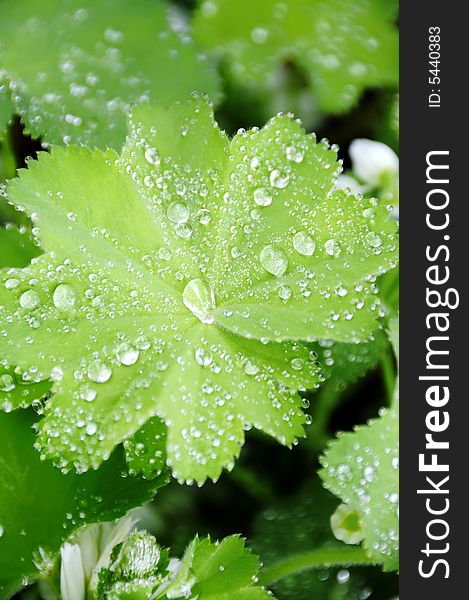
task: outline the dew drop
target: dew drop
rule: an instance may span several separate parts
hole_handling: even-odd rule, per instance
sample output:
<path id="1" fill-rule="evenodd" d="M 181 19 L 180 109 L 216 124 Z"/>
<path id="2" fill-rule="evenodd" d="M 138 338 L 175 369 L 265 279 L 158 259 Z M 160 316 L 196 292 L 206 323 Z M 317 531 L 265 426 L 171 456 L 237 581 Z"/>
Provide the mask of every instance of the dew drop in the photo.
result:
<path id="1" fill-rule="evenodd" d="M 195 358 L 198 365 L 206 367 L 213 363 L 213 359 L 212 354 L 205 349 L 203 348 L 197 348 L 195 352 Z"/>
<path id="2" fill-rule="evenodd" d="M 86 385 L 81 387 L 79 392 L 80 398 L 88 402 L 92 402 L 95 399 L 97 394 L 95 390 L 89 386 L 87 385 Z"/>
<path id="3" fill-rule="evenodd" d="M 254 363 L 250 361 L 247 361 L 244 367 L 244 370 L 247 375 L 256 375 L 260 370 L 259 366 Z"/>
<path id="4" fill-rule="evenodd" d="M 156 148 L 152 147 L 146 149 L 144 156 L 146 161 L 151 164 L 154 165 L 159 165 L 160 163 L 160 159 L 159 154 Z"/>
<path id="5" fill-rule="evenodd" d="M 167 216 L 170 221 L 177 224 L 185 223 L 188 221 L 190 214 L 190 208 L 185 204 L 181 202 L 174 202 L 168 206 L 167 211 Z"/>
<path id="6" fill-rule="evenodd" d="M 214 292 L 210 285 L 201 279 L 197 278 L 188 282 L 183 292 L 183 303 L 202 323 L 211 324 L 214 322 L 214 318 L 213 314 L 216 308 Z"/>
<path id="7" fill-rule="evenodd" d="M 286 155 L 288 159 L 296 163 L 300 163 L 303 161 L 304 157 L 304 153 L 302 149 L 293 145 L 291 145 L 286 148 Z"/>
<path id="8" fill-rule="evenodd" d="M 200 209 L 197 213 L 197 217 L 199 221 L 200 224 L 205 225 L 209 224 L 211 220 L 211 213 L 206 209 Z"/>
<path id="9" fill-rule="evenodd" d="M 295 250 L 300 254 L 304 256 L 310 256 L 315 252 L 316 244 L 312 237 L 305 232 L 301 231 L 297 232 L 293 238 L 293 245 Z"/>
<path id="10" fill-rule="evenodd" d="M 15 383 L 13 377 L 7 373 L 0 375 L 0 391 L 5 392 L 9 392 L 15 389 Z"/>
<path id="11" fill-rule="evenodd" d="M 25 309 L 32 309 L 40 305 L 40 296 L 36 291 L 32 290 L 26 290 L 20 297 L 20 306 Z"/>
<path id="12" fill-rule="evenodd" d="M 337 241 L 333 239 L 330 239 L 325 242 L 324 247 L 327 254 L 334 257 L 338 257 L 340 255 L 341 251 L 340 245 L 339 245 Z"/>
<path id="13" fill-rule="evenodd" d="M 77 301 L 77 293 L 75 289 L 71 285 L 67 284 L 61 284 L 54 290 L 53 297 L 53 302 L 57 309 L 61 310 L 66 312 L 74 309 Z"/>
<path id="14" fill-rule="evenodd" d="M 126 366 L 132 365 L 136 363 L 139 357 L 139 350 L 131 345 L 125 342 L 124 342 L 116 348 L 116 355 L 120 363 Z"/>
<path id="15" fill-rule="evenodd" d="M 341 569 L 340 572 L 339 570 L 336 577 L 339 584 L 343 584 L 348 582 L 350 578 L 350 573 L 349 571 L 345 569 Z"/>
<path id="16" fill-rule="evenodd" d="M 264 29 L 265 28 L 255 27 L 251 32 L 251 38 L 254 43 L 259 44 L 264 44 L 267 39 L 269 34 L 268 30 Z"/>
<path id="17" fill-rule="evenodd" d="M 380 236 L 374 232 L 369 232 L 366 236 L 366 241 L 368 245 L 374 248 L 378 248 L 382 245 L 382 241 Z"/>
<path id="18" fill-rule="evenodd" d="M 192 227 L 187 223 L 178 223 L 175 229 L 176 233 L 179 237 L 183 239 L 187 239 L 191 237 L 192 233 Z"/>
<path id="19" fill-rule="evenodd" d="M 335 294 L 339 296 L 340 297 L 345 297 L 348 293 L 348 289 L 342 286 L 337 286 L 335 289 Z"/>
<path id="20" fill-rule="evenodd" d="M 5 280 L 5 284 L 4 284 L 6 289 L 14 289 L 19 285 L 20 281 L 16 279 L 12 278 Z"/>
<path id="21" fill-rule="evenodd" d="M 285 252 L 281 248 L 277 248 L 271 245 L 268 245 L 263 248 L 260 253 L 260 261 L 265 270 L 278 277 L 282 275 L 286 272 L 288 265 L 288 258 Z"/>
<path id="22" fill-rule="evenodd" d="M 283 300 L 288 300 L 292 295 L 292 291 L 291 287 L 285 284 L 281 284 L 278 289 L 278 293 L 279 297 Z"/>
<path id="23" fill-rule="evenodd" d="M 102 383 L 107 382 L 111 378 L 112 374 L 112 369 L 107 365 L 98 359 L 92 362 L 89 366 L 87 372 L 89 379 L 97 383 Z"/>
<path id="24" fill-rule="evenodd" d="M 270 184 L 275 188 L 280 189 L 284 189 L 288 184 L 290 178 L 288 174 L 284 173 L 279 170 L 275 169 L 270 174 Z"/>
<path id="25" fill-rule="evenodd" d="M 97 431 L 98 428 L 96 423 L 92 422 L 88 422 L 86 425 L 85 430 L 86 434 L 90 436 L 94 435 Z"/>
<path id="26" fill-rule="evenodd" d="M 292 359 L 290 364 L 291 364 L 292 369 L 297 371 L 301 370 L 304 366 L 304 362 L 303 359 L 299 358 L 295 358 L 293 359 Z"/>
<path id="27" fill-rule="evenodd" d="M 368 465 L 369 466 L 364 467 L 363 474 L 365 481 L 370 483 L 374 481 L 376 479 L 376 475 L 375 470 L 373 467 Z"/>
<path id="28" fill-rule="evenodd" d="M 268 191 L 266 188 L 259 188 L 254 191 L 253 197 L 257 205 L 264 207 L 269 206 L 272 202 L 272 196 Z"/>

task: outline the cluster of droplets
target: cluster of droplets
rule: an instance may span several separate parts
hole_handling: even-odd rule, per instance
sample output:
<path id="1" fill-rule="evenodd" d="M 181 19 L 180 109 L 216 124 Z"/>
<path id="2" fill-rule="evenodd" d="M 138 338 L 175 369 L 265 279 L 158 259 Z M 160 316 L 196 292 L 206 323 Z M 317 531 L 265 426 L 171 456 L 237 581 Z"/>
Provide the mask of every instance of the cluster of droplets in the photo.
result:
<path id="1" fill-rule="evenodd" d="M 89 244 L 104 240 L 112 255 L 95 257 L 86 239 L 80 248 L 82 264 L 74 265 L 69 258 L 57 265 L 48 255 L 35 261 L 28 272 L 9 270 L 4 284 L 18 303 L 17 316 L 32 329 L 25 343 L 35 344 L 35 330 L 46 333 L 59 326 L 65 345 L 41 354 L 37 360 L 55 365 L 48 369 L 35 368 L 37 377 L 52 379 L 56 391 L 72 383 L 73 391 L 69 405 L 54 397 L 40 426 L 39 446 L 43 456 L 54 456 L 63 469 L 96 467 L 109 455 L 115 444 L 133 434 L 156 413 L 174 433 L 168 437 L 167 460 L 178 479 L 203 481 L 207 474 L 216 479 L 224 465 L 232 466 L 247 429 L 253 426 L 268 431 L 283 443 L 293 444 L 305 420 L 297 390 L 316 386 L 320 380 L 315 360 L 301 349 L 285 352 L 273 367 L 257 357 L 269 351 L 259 347 L 250 354 L 251 337 L 267 342 L 284 336 L 282 318 L 272 324 L 268 305 L 299 303 L 307 317 L 301 325 L 301 336 L 316 338 L 308 329 L 319 318 L 330 331 L 366 307 L 377 312 L 375 273 L 389 266 L 381 255 L 389 253 L 394 234 L 375 234 L 380 226 L 373 203 L 365 210 L 356 199 L 331 189 L 341 166 L 326 139 L 319 144 L 289 117 L 279 115 L 262 130 L 240 131 L 230 145 L 218 131 L 219 151 L 204 171 L 192 156 L 183 164 L 160 149 L 158 127 L 134 119 L 121 159 L 107 167 L 130 179 L 155 227 L 151 242 L 120 238 L 109 228 L 91 227 Z M 200 136 L 203 118 L 212 134 L 215 126 L 205 99 L 193 98 L 176 134 L 182 156 Z M 66 340 L 85 329 L 80 356 L 71 355 Z M 364 281 L 351 281 L 346 271 L 363 264 Z M 82 220 L 79 209 L 66 213 L 70 231 Z M 229 334 L 219 324 L 237 334 L 242 323 L 244 341 Z M 19 341 L 5 334 L 6 345 L 18 349 Z M 50 200 L 61 204 L 64 194 L 49 192 Z M 265 312 L 252 313 L 249 305 L 266 306 Z M 368 267 L 370 254 L 376 257 L 376 267 Z M 201 372 L 196 386 L 192 375 Z M 119 267 L 109 265 L 116 259 Z"/>

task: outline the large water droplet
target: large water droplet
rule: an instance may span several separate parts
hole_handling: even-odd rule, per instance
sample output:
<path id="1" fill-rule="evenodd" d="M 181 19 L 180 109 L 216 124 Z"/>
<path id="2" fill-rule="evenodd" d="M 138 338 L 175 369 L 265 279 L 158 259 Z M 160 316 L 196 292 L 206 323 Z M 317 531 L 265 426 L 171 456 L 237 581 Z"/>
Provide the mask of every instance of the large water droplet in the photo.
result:
<path id="1" fill-rule="evenodd" d="M 15 383 L 13 377 L 7 373 L 0 375 L 0 391 L 5 392 L 9 392 L 16 388 Z"/>
<path id="2" fill-rule="evenodd" d="M 4 283 L 6 289 L 14 289 L 18 286 L 20 282 L 19 280 L 14 278 L 10 278 L 5 281 L 5 285 Z"/>
<path id="3" fill-rule="evenodd" d="M 251 32 L 251 38 L 254 43 L 259 44 L 264 44 L 267 39 L 269 35 L 269 31 L 265 29 L 260 27 L 255 27 Z"/>
<path id="4" fill-rule="evenodd" d="M 197 363 L 201 366 L 208 366 L 213 363 L 213 358 L 211 353 L 209 352 L 204 348 L 197 348 L 195 352 L 195 358 Z"/>
<path id="5" fill-rule="evenodd" d="M 32 309 L 40 305 L 40 296 L 36 291 L 32 290 L 26 290 L 20 297 L 20 306 L 25 309 Z"/>
<path id="6" fill-rule="evenodd" d="M 97 394 L 95 390 L 88 385 L 85 385 L 81 387 L 79 392 L 80 398 L 88 402 L 92 402 L 95 399 Z"/>
<path id="7" fill-rule="evenodd" d="M 254 191 L 253 197 L 255 202 L 260 206 L 264 206 L 262 207 L 269 206 L 272 202 L 272 196 L 266 188 L 259 188 Z"/>
<path id="8" fill-rule="evenodd" d="M 292 368 L 293 369 L 297 371 L 301 370 L 304 366 L 304 362 L 303 359 L 299 358 L 293 358 L 290 363 Z"/>
<path id="9" fill-rule="evenodd" d="M 92 422 L 88 422 L 86 425 L 85 430 L 86 434 L 90 436 L 94 435 L 97 431 L 98 428 L 96 423 Z"/>
<path id="10" fill-rule="evenodd" d="M 369 232 L 366 236 L 366 241 L 368 245 L 374 248 L 378 248 L 382 245 L 382 241 L 380 236 L 374 232 Z"/>
<path id="11" fill-rule="evenodd" d="M 278 289 L 278 293 L 280 298 L 283 300 L 288 300 L 292 295 L 292 290 L 290 286 L 285 284 L 281 284 Z"/>
<path id="12" fill-rule="evenodd" d="M 211 213 L 206 209 L 200 209 L 197 213 L 197 217 L 199 221 L 200 224 L 205 225 L 209 224 L 211 220 Z"/>
<path id="13" fill-rule="evenodd" d="M 174 223 L 178 224 L 187 222 L 189 218 L 190 214 L 190 208 L 185 204 L 181 202 L 174 202 L 168 206 L 167 211 L 167 215 L 168 219 Z"/>
<path id="14" fill-rule="evenodd" d="M 286 148 L 286 155 L 288 159 L 292 161 L 297 163 L 301 163 L 303 161 L 304 157 L 304 151 L 299 147 L 292 145 L 291 145 Z"/>
<path id="15" fill-rule="evenodd" d="M 151 147 L 146 150 L 144 155 L 147 162 L 154 165 L 159 165 L 160 163 L 160 159 L 159 154 L 156 148 Z"/>
<path id="16" fill-rule="evenodd" d="M 57 309 L 67 312 L 74 309 L 77 301 L 77 292 L 71 285 L 67 284 L 61 284 L 54 290 L 53 297 L 53 302 Z"/>
<path id="17" fill-rule="evenodd" d="M 340 245 L 339 245 L 337 241 L 333 239 L 330 239 L 325 242 L 324 246 L 326 253 L 332 256 L 336 257 L 340 255 L 341 251 Z"/>
<path id="18" fill-rule="evenodd" d="M 244 367 L 244 370 L 247 375 L 255 375 L 260 371 L 260 367 L 254 363 L 250 361 L 247 361 Z"/>
<path id="19" fill-rule="evenodd" d="M 274 187 L 278 189 L 284 189 L 288 184 L 290 178 L 288 174 L 281 171 L 275 168 L 270 174 L 270 184 Z"/>
<path id="20" fill-rule="evenodd" d="M 271 245 L 268 245 L 261 250 L 260 257 L 260 261 L 265 270 L 276 276 L 280 276 L 284 274 L 288 266 L 288 258 L 285 252 L 281 248 L 277 248 Z"/>
<path id="21" fill-rule="evenodd" d="M 89 366 L 87 372 L 89 379 L 97 383 L 103 383 L 107 381 L 111 378 L 112 374 L 112 369 L 107 365 L 98 359 L 92 362 Z"/>
<path id="22" fill-rule="evenodd" d="M 176 233 L 180 238 L 187 239 L 191 237 L 192 233 L 192 228 L 190 224 L 188 223 L 178 223 L 175 228 Z"/>
<path id="23" fill-rule="evenodd" d="M 136 363 L 139 357 L 139 350 L 128 343 L 124 342 L 116 348 L 116 355 L 121 364 L 128 366 L 132 365 Z"/>
<path id="24" fill-rule="evenodd" d="M 305 232 L 301 231 L 296 233 L 293 239 L 293 245 L 296 251 L 300 254 L 304 256 L 311 256 L 314 252 L 316 244 L 312 237 Z"/>
<path id="25" fill-rule="evenodd" d="M 210 286 L 206 282 L 198 278 L 188 282 L 183 292 L 183 303 L 202 323 L 211 324 L 214 322 L 214 318 L 213 314 L 216 308 L 214 292 Z"/>

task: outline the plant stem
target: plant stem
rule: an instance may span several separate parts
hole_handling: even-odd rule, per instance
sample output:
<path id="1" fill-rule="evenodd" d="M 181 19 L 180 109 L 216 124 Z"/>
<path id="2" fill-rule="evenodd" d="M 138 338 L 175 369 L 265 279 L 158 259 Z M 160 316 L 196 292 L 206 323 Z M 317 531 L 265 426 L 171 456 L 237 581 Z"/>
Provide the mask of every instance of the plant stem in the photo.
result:
<path id="1" fill-rule="evenodd" d="M 347 566 L 358 565 L 374 565 L 374 561 L 367 556 L 362 548 L 358 546 L 344 546 L 344 548 L 322 549 L 313 550 L 284 559 L 269 567 L 262 569 L 259 576 L 259 583 L 265 586 L 269 586 L 276 581 L 292 574 L 309 569 L 315 569 L 329 567 L 335 565 Z"/>

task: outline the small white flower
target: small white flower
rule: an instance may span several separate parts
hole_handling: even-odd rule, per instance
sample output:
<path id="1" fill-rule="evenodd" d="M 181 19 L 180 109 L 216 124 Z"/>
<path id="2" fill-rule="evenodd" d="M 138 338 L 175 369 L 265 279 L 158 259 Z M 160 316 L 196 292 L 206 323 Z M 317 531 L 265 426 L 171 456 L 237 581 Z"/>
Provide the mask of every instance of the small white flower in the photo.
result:
<path id="1" fill-rule="evenodd" d="M 85 577 L 80 547 L 76 544 L 64 543 L 61 548 L 61 562 L 60 585 L 62 600 L 85 600 Z"/>
<path id="2" fill-rule="evenodd" d="M 349 544 L 359 544 L 364 538 L 364 534 L 360 526 L 354 529 L 350 529 L 350 526 L 347 526 L 347 521 L 353 514 L 357 520 L 359 516 L 353 508 L 346 504 L 340 504 L 336 510 L 330 518 L 331 528 L 334 535 L 337 539 Z"/>
<path id="3" fill-rule="evenodd" d="M 388 173 L 395 173 L 397 177 L 399 169 L 399 159 L 393 150 L 383 143 L 366 139 L 356 139 L 351 144 L 349 150 L 353 171 L 355 175 L 366 183 L 373 187 L 378 186 L 381 182 L 383 174 Z"/>
<path id="4" fill-rule="evenodd" d="M 65 542 L 61 548 L 61 568 L 60 581 L 62 600 L 85 600 L 87 590 L 92 592 L 96 590 L 100 570 L 109 565 L 110 557 L 114 546 L 121 543 L 126 539 L 138 520 L 135 515 L 131 514 L 115 522 L 87 525 L 73 539 L 73 543 Z"/>

